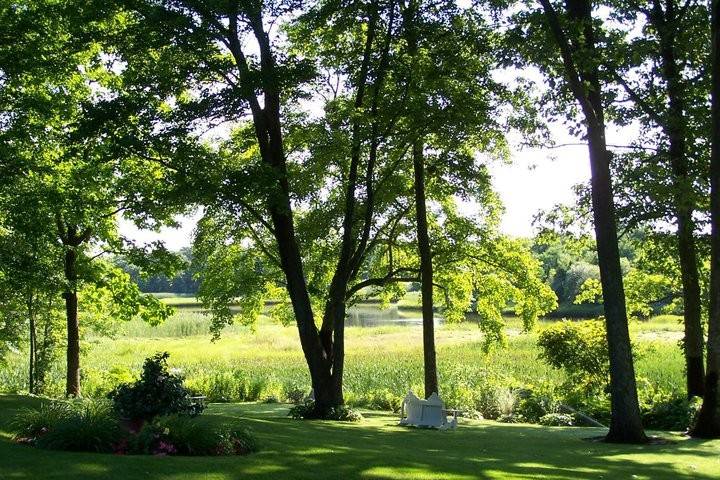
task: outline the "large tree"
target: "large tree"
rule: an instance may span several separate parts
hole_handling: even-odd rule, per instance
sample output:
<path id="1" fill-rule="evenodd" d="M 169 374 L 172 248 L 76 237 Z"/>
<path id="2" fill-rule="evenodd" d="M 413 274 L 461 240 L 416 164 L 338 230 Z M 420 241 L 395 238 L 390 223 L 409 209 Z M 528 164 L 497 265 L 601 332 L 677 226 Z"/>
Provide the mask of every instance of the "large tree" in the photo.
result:
<path id="1" fill-rule="evenodd" d="M 711 74 L 712 78 L 711 99 L 712 103 L 711 112 L 712 123 L 710 179 L 711 187 L 711 277 L 707 351 L 707 367 L 703 403 L 695 425 L 690 431 L 693 436 L 705 438 L 720 438 L 720 1 L 713 0 L 711 4 Z"/>
<path id="2" fill-rule="evenodd" d="M 688 396 L 702 395 L 704 378 L 701 278 L 702 245 L 698 245 L 699 230 L 697 220 L 704 222 L 705 198 L 708 193 L 704 177 L 707 170 L 707 91 L 709 78 L 706 66 L 707 5 L 698 1 L 686 2 L 652 0 L 645 2 L 609 2 L 610 14 L 618 25 L 609 35 L 603 61 L 609 81 L 615 84 L 620 93 L 611 107 L 613 119 L 624 125 L 639 122 L 642 136 L 630 146 L 631 152 L 615 157 L 613 168 L 617 176 L 620 221 L 632 228 L 642 225 L 649 225 L 660 231 L 667 222 L 675 226 L 675 241 L 668 250 L 679 266 L 682 291 L 685 333 L 684 347 Z M 639 24 L 643 26 L 642 36 L 632 32 Z"/>
<path id="3" fill-rule="evenodd" d="M 133 4 L 130 27 L 136 41 L 125 35 L 118 50 L 140 90 L 161 91 L 171 80 L 154 80 L 158 70 L 181 84 L 166 103 L 175 123 L 158 122 L 156 132 L 194 133 L 199 144 L 209 137 L 196 134 L 202 124 L 231 123 L 231 128 L 204 157 L 169 159 L 179 173 L 176 184 L 206 209 L 195 243 L 195 257 L 202 269 L 200 295 L 214 312 L 217 326 L 234 319 L 227 304 L 235 297 L 242 303 L 241 316 L 250 321 L 257 316 L 267 295 L 285 297 L 273 314 L 295 322 L 310 373 L 318 417 L 342 402 L 345 310 L 352 301 L 366 295 L 401 295 L 401 283 L 421 280 L 414 226 L 408 223 L 415 205 L 408 154 L 421 125 L 407 123 L 407 89 L 411 73 L 403 56 L 400 5 L 394 1 L 324 2 L 305 8 L 294 2 L 257 2 L 214 4 L 185 1 Z M 428 228 L 444 248 L 432 250 L 436 262 L 444 257 L 435 286 L 444 292 L 446 315 L 458 319 L 470 305 L 473 286 L 486 289 L 489 298 L 477 302 L 496 338 L 500 310 L 511 296 L 529 324 L 555 301 L 537 278 L 537 266 L 496 235 L 498 207 L 484 168 L 472 157 L 475 150 L 503 151 L 502 131 L 492 121 L 497 98 L 486 85 L 491 84 L 487 62 L 473 63 L 476 44 L 481 17 L 464 17 L 453 2 L 443 2 L 440 10 L 427 10 L 435 19 L 437 37 L 455 32 L 425 61 L 460 69 L 469 59 L 475 81 L 469 89 L 448 80 L 443 92 L 429 92 L 427 161 L 434 178 L 431 196 L 438 202 Z M 482 206 L 474 221 L 457 214 L 456 196 L 477 199 Z M 302 108 L 307 97 L 321 102 L 324 111 Z M 490 274 L 491 265 L 498 264 L 503 272 Z M 457 49 L 458 41 L 467 42 L 468 50 Z M 461 109 L 463 123 L 452 117 Z M 280 23 L 281 31 L 269 28 Z"/>
<path id="4" fill-rule="evenodd" d="M 106 111 L 102 105 L 122 87 L 116 64 L 95 40 L 113 32 L 118 19 L 112 9 L 105 10 L 101 5 L 91 5 L 78 9 L 68 4 L 49 0 L 45 2 L 6 3 L 0 11 L 7 34 L 15 34 L 14 42 L 4 42 L 0 51 L 0 65 L 3 81 L 0 87 L 0 101 L 10 114 L 5 117 L 0 133 L 7 154 L 0 165 L 0 199 L 4 226 L 19 239 L 34 238 L 52 244 L 54 248 L 44 248 L 42 243 L 18 243 L 17 248 L 30 245 L 34 248 L 20 253 L 43 260 L 53 252 L 60 257 L 51 262 L 63 275 L 62 295 L 65 302 L 67 333 L 67 395 L 80 395 L 80 334 L 78 293 L 86 283 L 113 289 L 119 313 L 128 319 L 137 313 L 154 320 L 165 318 L 170 312 L 154 298 L 140 295 L 127 276 L 94 261 L 107 252 L 129 251 L 136 260 L 144 259 L 144 265 L 173 265 L 172 257 L 160 245 L 151 252 L 134 246 L 118 235 L 117 224 L 119 213 L 144 225 L 153 224 L 152 219 L 169 221 L 169 209 L 160 207 L 164 197 L 163 166 L 127 150 L 123 142 L 128 136 L 139 137 L 143 128 L 134 124 L 130 108 Z"/>
<path id="5" fill-rule="evenodd" d="M 612 442 L 645 442 L 646 437 L 642 428 L 629 335 L 621 266 L 619 253 L 612 178 L 610 169 L 611 155 L 607 147 L 605 111 L 598 63 L 597 34 L 592 13 L 592 3 L 587 0 L 567 0 L 560 11 L 557 5 L 549 0 L 539 0 L 543 13 L 545 38 L 550 38 L 558 46 L 559 60 L 540 56 L 535 58 L 540 67 L 554 79 L 559 78 L 564 80 L 584 119 L 584 136 L 588 143 L 591 171 L 591 201 L 604 305 L 610 360 L 611 426 L 605 440 Z"/>

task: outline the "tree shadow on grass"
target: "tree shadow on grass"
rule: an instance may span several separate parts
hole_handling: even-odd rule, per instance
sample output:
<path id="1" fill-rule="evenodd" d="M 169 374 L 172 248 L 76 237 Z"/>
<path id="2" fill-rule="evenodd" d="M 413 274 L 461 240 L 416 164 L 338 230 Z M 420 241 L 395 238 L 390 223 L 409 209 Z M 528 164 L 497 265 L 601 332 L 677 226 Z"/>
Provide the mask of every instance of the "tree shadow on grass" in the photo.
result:
<path id="1" fill-rule="evenodd" d="M 667 445 L 633 446 L 586 442 L 582 438 L 602 434 L 598 429 L 546 428 L 533 426 L 470 422 L 462 424 L 454 431 L 415 430 L 396 426 L 397 418 L 387 414 L 367 413 L 365 421 L 358 424 L 292 420 L 286 416 L 287 407 L 278 405 L 212 405 L 207 413 L 215 422 L 241 420 L 256 432 L 262 448 L 260 452 L 247 457 L 179 457 L 115 456 L 42 451 L 0 440 L 0 479 L 70 479 L 206 479 L 230 480 L 250 478 L 257 479 L 415 478 L 442 479 L 537 478 L 577 480 L 602 478 L 609 479 L 635 478 L 662 479 L 709 479 L 717 476 L 693 470 L 692 466 L 705 458 L 717 455 L 717 442 L 680 441 Z M 6 406 L 0 396 L 0 408 Z"/>

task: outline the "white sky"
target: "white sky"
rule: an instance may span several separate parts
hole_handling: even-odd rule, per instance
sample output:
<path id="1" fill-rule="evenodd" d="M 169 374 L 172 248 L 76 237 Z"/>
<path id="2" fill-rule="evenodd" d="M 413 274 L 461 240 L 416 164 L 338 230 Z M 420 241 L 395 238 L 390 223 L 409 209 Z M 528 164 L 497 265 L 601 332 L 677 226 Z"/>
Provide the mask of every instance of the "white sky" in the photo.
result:
<path id="1" fill-rule="evenodd" d="M 568 204 L 574 201 L 573 185 L 589 181 L 590 171 L 587 146 L 578 145 L 558 148 L 553 150 L 543 149 L 526 150 L 514 152 L 512 164 L 504 164 L 492 165 L 490 169 L 494 188 L 498 192 L 506 210 L 501 225 L 502 232 L 511 236 L 528 237 L 533 235 L 532 219 L 538 211 L 549 209 L 560 203 Z"/>

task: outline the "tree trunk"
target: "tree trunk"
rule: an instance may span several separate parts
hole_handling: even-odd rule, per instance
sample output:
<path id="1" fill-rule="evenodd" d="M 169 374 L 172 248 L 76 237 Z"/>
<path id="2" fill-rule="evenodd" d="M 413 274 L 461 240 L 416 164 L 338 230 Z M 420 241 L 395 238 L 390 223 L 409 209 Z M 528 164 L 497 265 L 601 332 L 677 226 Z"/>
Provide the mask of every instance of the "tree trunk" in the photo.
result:
<path id="1" fill-rule="evenodd" d="M 659 35 L 662 72 L 665 79 L 668 99 L 668 109 L 662 127 L 669 140 L 669 156 L 673 177 L 674 203 L 677 226 L 677 245 L 683 293 L 684 313 L 684 351 L 686 363 L 686 380 L 688 397 L 702 396 L 704 383 L 703 349 L 704 345 L 701 318 L 701 294 L 693 213 L 696 208 L 687 156 L 686 139 L 687 126 L 684 88 L 675 54 L 677 28 L 675 20 L 677 14 L 674 1 L 668 1 L 665 13 L 658 2 L 654 3 L 654 11 L 653 20 Z"/>
<path id="2" fill-rule="evenodd" d="M 420 259 L 420 273 L 423 327 L 424 383 L 425 394 L 426 398 L 435 393 L 439 393 L 437 372 L 434 327 L 433 294 L 433 270 L 431 250 L 428 232 L 425 188 L 424 145 L 422 134 L 418 131 L 418 138 L 413 141 L 412 148 L 412 154 L 414 178 L 414 191 L 416 212 L 417 242 Z M 415 72 L 417 65 L 419 6 L 417 0 L 410 0 L 403 11 L 404 27 L 408 53 L 412 59 L 412 66 L 411 71 Z M 411 115 L 420 110 L 421 100 L 418 94 L 418 83 L 415 77 L 415 73 L 411 73 L 409 89 L 411 97 L 411 104 L 417 108 L 410 110 Z M 410 118 L 411 123 L 416 119 Z"/>
<path id="3" fill-rule="evenodd" d="M 78 317 L 76 253 L 74 249 L 68 248 L 65 254 L 65 274 L 68 285 L 63 295 L 65 300 L 66 309 L 67 331 L 67 362 L 66 395 L 74 397 L 80 397 L 80 360 L 79 327 Z"/>
<path id="4" fill-rule="evenodd" d="M 29 325 L 29 369 L 28 378 L 29 394 L 37 394 L 36 381 L 36 363 L 37 341 L 35 316 L 33 295 L 29 294 L 27 301 L 27 306 Z"/>
<path id="5" fill-rule="evenodd" d="M 318 330 L 315 324 L 311 303 L 304 276 L 300 252 L 296 241 L 290 207 L 289 195 L 285 194 L 285 208 L 281 210 L 271 204 L 270 207 L 272 220 L 282 268 L 286 278 L 287 288 L 292 304 L 302 348 L 310 371 L 312 384 L 317 408 L 324 412 L 328 408 L 342 403 L 342 398 L 338 398 L 333 388 L 332 367 L 332 360 L 324 350 Z"/>
<path id="6" fill-rule="evenodd" d="M 270 213 L 282 268 L 286 278 L 287 288 L 293 308 L 303 351 L 309 368 L 318 412 L 325 413 L 329 408 L 343 403 L 342 396 L 338 397 L 334 384 L 332 369 L 332 359 L 324 348 L 316 325 L 305 278 L 301 255 L 295 233 L 281 129 L 278 97 L 269 96 L 265 99 L 266 106 L 261 113 L 262 119 L 255 119 L 256 128 L 260 133 L 259 138 L 263 160 L 276 170 L 278 186 L 272 198 L 268 198 L 268 209 Z"/>
<path id="7" fill-rule="evenodd" d="M 549 0 L 540 0 L 548 21 L 548 25 L 559 46 L 565 72 L 565 77 L 585 117 L 591 169 L 591 191 L 594 225 L 603 296 L 610 365 L 611 422 L 606 442 L 643 443 L 647 441 L 642 425 L 638 401 L 619 254 L 610 162 L 605 135 L 604 112 L 597 65 L 587 59 L 599 58 L 595 45 L 595 33 L 593 27 L 591 0 L 565 0 L 569 19 L 581 27 L 582 35 L 569 40 L 554 8 Z M 579 56 L 584 60 L 577 65 L 574 56 Z"/>
<path id="8" fill-rule="evenodd" d="M 704 389 L 704 364 L 703 360 L 704 340 L 704 335 L 701 318 L 701 291 L 699 281 L 698 264 L 694 233 L 694 224 L 689 209 L 679 208 L 677 213 L 678 229 L 678 249 L 682 282 L 684 310 L 684 338 L 683 342 L 686 365 L 686 381 L 688 397 L 702 396 Z"/>
<path id="9" fill-rule="evenodd" d="M 606 438 L 607 442 L 630 443 L 641 443 L 647 441 L 641 421 L 629 333 L 617 237 L 609 162 L 609 155 L 605 146 L 604 129 L 588 125 L 592 179 L 592 197 L 594 226 L 603 295 L 610 364 L 611 418 L 610 428 Z"/>
<path id="10" fill-rule="evenodd" d="M 691 435 L 702 438 L 720 438 L 720 323 L 720 0 L 712 0 L 711 5 L 712 12 L 711 29 L 712 55 L 711 63 L 712 79 L 712 112 L 710 181 L 711 185 L 711 270 L 707 352 L 707 370 L 705 380 L 705 389 L 702 406 L 696 423 L 691 431 Z"/>
<path id="11" fill-rule="evenodd" d="M 424 166 L 423 145 L 421 140 L 416 140 L 413 145 L 412 151 L 414 175 L 414 186 L 416 210 L 417 238 L 420 260 L 423 330 L 424 373 L 425 389 L 425 398 L 429 397 L 433 393 L 439 393 L 438 386 L 434 329 L 433 294 L 433 270 L 427 221 L 425 190 L 425 173 Z"/>
<path id="12" fill-rule="evenodd" d="M 344 359 L 344 333 L 346 312 L 345 291 L 346 293 L 347 281 L 342 285 L 335 286 L 335 291 L 331 291 L 331 299 L 326 310 L 325 315 L 332 318 L 333 331 L 331 383 L 329 387 L 329 391 L 330 407 L 344 404 L 343 389 Z"/>
<path id="13" fill-rule="evenodd" d="M 321 342 L 326 354 L 332 360 L 331 384 L 327 402 L 332 405 L 344 404 L 342 389 L 344 364 L 344 331 L 346 311 L 346 294 L 348 285 L 353 276 L 352 271 L 353 255 L 355 248 L 355 241 L 353 234 L 356 206 L 356 194 L 361 154 L 361 127 L 359 118 L 354 118 L 352 126 L 352 142 L 348 175 L 348 184 L 345 193 L 345 209 L 343 219 L 343 231 L 339 257 L 331 283 L 320 332 Z M 357 112 L 362 109 L 364 102 L 378 12 L 373 11 L 370 16 L 359 77 L 357 82 L 354 106 Z M 316 414 L 323 414 L 321 410 Z M 358 256 L 363 253 L 358 251 Z"/>
<path id="14" fill-rule="evenodd" d="M 46 374 L 52 357 L 52 352 L 54 347 L 53 338 L 53 328 L 52 321 L 45 319 L 43 329 L 43 333 L 42 342 L 38 345 L 36 336 L 35 370 L 34 374 L 35 378 L 35 385 L 38 392 L 41 392 L 44 386 Z M 48 302 L 47 308 L 50 309 L 53 307 L 52 300 Z"/>

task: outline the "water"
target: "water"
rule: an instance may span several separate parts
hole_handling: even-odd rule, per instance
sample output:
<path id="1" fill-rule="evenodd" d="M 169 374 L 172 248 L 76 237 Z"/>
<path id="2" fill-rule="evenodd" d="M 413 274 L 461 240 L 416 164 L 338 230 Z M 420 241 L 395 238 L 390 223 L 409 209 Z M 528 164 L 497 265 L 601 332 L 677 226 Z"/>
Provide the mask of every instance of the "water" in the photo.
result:
<path id="1" fill-rule="evenodd" d="M 407 308 L 400 308 L 396 306 L 391 306 L 386 309 L 381 309 L 377 306 L 373 305 L 357 305 L 348 309 L 346 322 L 346 326 L 369 327 L 386 326 L 390 325 L 401 326 L 417 326 L 422 325 L 422 317 L 419 309 Z M 442 315 L 435 313 L 435 324 L 438 325 L 444 321 Z"/>
<path id="2" fill-rule="evenodd" d="M 418 326 L 422 325 L 422 316 L 419 308 L 400 307 L 392 305 L 385 309 L 381 309 L 378 304 L 361 304 L 353 306 L 348 309 L 346 321 L 346 326 L 363 327 L 392 326 Z M 196 305 L 190 306 L 178 305 L 177 310 L 182 312 L 203 313 L 205 310 Z M 444 318 L 441 314 L 435 313 L 435 326 L 444 322 Z M 235 312 L 239 311 L 239 307 L 231 307 L 231 310 Z"/>

